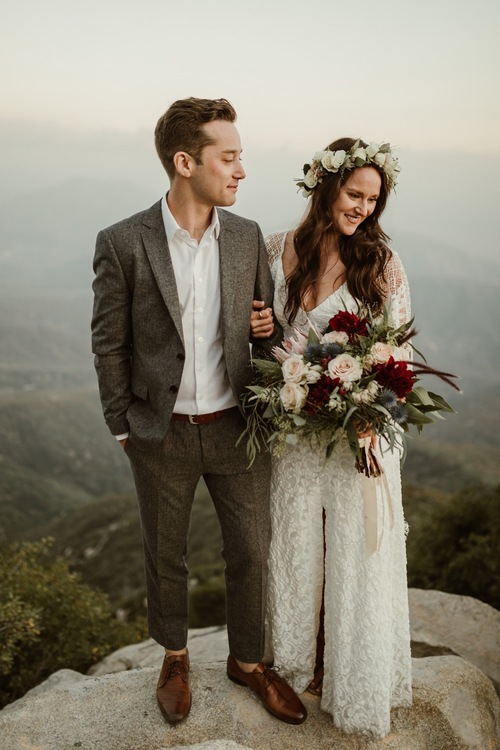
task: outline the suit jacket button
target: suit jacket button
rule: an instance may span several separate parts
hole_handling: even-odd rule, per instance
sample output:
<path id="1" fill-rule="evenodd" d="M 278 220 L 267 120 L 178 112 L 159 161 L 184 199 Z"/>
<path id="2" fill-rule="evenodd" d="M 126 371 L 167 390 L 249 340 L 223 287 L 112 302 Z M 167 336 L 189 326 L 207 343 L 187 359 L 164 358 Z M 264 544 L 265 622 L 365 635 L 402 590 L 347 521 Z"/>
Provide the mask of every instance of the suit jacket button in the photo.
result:
<path id="1" fill-rule="evenodd" d="M 169 389 L 171 393 L 175 394 L 176 393 L 177 393 L 179 389 L 177 385 L 171 385 Z"/>
<path id="2" fill-rule="evenodd" d="M 176 356 L 177 359 L 181 361 L 185 361 L 185 354 L 183 353 L 178 353 Z"/>

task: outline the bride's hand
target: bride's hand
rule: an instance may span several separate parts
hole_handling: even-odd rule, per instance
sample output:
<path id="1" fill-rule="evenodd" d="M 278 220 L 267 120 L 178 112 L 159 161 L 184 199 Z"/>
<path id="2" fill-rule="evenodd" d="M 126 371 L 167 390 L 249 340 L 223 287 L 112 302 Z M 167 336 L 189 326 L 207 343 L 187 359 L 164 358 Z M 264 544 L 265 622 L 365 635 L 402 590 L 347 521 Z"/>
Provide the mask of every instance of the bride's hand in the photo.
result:
<path id="1" fill-rule="evenodd" d="M 271 308 L 264 308 L 265 301 L 253 300 L 252 305 L 252 311 L 250 321 L 250 327 L 251 337 L 256 338 L 268 338 L 273 334 L 274 330 L 273 313 Z"/>

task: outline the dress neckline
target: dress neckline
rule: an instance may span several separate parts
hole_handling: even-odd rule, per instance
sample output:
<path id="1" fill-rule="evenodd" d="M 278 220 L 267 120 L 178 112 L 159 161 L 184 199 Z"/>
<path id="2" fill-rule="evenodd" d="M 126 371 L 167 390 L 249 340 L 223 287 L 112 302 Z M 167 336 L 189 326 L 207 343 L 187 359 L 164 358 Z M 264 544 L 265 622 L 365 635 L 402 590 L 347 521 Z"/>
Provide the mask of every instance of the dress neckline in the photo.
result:
<path id="1" fill-rule="evenodd" d="M 309 310 L 305 310 L 301 307 L 298 308 L 302 313 L 308 316 L 321 308 L 324 304 L 345 287 L 347 286 L 347 282 L 345 280 L 337 289 L 333 291 L 317 305 Z M 279 264 L 279 268 L 283 281 L 286 287 L 286 278 L 283 263 L 283 257 L 286 239 L 289 230 L 285 230 L 283 234 L 281 242 L 281 253 L 277 260 Z"/>

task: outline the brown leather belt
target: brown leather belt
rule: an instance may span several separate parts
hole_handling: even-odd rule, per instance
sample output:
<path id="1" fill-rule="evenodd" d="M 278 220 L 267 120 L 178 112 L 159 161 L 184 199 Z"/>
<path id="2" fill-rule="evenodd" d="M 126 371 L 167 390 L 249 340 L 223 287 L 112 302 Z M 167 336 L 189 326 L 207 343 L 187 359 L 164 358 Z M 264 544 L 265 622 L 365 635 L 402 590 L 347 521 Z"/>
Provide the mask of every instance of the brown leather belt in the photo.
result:
<path id="1" fill-rule="evenodd" d="M 209 423 L 238 408 L 235 406 L 223 410 L 205 414 L 193 415 L 174 413 L 172 415 L 172 420 L 187 422 L 194 425 Z"/>

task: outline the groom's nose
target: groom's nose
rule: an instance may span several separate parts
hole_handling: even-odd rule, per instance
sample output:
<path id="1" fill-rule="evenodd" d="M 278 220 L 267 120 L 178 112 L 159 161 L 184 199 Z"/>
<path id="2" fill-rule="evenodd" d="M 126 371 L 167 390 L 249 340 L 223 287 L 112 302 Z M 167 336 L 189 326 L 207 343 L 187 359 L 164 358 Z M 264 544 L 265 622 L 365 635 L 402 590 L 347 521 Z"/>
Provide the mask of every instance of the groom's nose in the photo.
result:
<path id="1" fill-rule="evenodd" d="M 246 173 L 240 160 L 238 160 L 236 166 L 235 172 L 234 173 L 234 177 L 238 179 L 243 179 L 246 177 Z"/>

